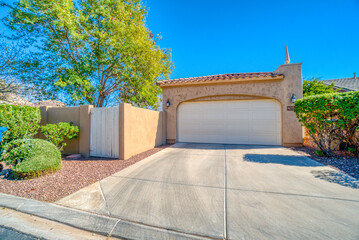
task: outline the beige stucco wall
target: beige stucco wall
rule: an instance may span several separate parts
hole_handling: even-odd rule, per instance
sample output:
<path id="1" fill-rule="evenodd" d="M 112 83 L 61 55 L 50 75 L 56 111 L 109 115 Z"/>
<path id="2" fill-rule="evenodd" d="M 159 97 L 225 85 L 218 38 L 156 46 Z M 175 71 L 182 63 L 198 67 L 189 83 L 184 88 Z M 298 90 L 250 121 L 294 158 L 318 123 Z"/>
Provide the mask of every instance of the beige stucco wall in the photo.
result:
<path id="1" fill-rule="evenodd" d="M 120 116 L 119 120 L 120 134 L 120 145 L 119 154 L 120 159 L 127 159 L 137 154 L 153 148 L 153 147 L 158 146 L 164 144 L 166 140 L 165 130 L 165 116 L 164 112 L 160 112 L 151 110 L 134 107 L 129 104 L 121 103 L 119 106 L 119 112 Z"/>
<path id="2" fill-rule="evenodd" d="M 161 145 L 166 142 L 165 113 L 151 110 L 134 107 L 129 104 L 121 103 L 119 106 L 119 159 L 127 159 L 135 155 Z M 63 108 L 57 107 L 40 107 L 41 115 L 41 126 L 49 123 L 54 124 L 60 122 L 71 122 L 80 129 L 79 138 L 67 142 L 67 145 L 64 149 L 64 153 L 67 154 L 79 153 L 87 157 L 90 153 L 90 119 L 91 110 L 93 106 L 85 105 L 77 107 L 67 107 Z M 44 138 L 43 134 L 39 134 L 37 137 Z"/>
<path id="3" fill-rule="evenodd" d="M 287 146 L 295 146 L 302 145 L 303 141 L 302 132 L 302 128 L 295 115 L 294 111 L 287 111 L 287 106 L 291 106 L 295 105 L 290 100 L 293 93 L 299 98 L 302 98 L 302 64 L 286 64 L 280 66 L 274 73 L 284 74 L 284 80 L 246 81 L 234 83 L 216 84 L 210 84 L 194 85 L 196 84 L 177 86 L 162 86 L 163 90 L 163 108 L 166 113 L 167 131 L 166 139 L 168 143 L 173 143 L 177 141 L 177 109 L 180 104 L 187 101 L 206 100 L 219 100 L 250 99 L 265 98 L 277 100 L 281 104 L 282 110 L 282 145 Z M 167 109 L 166 104 L 169 99 L 171 104 Z"/>
<path id="4" fill-rule="evenodd" d="M 90 105 L 84 105 L 77 107 L 47 107 L 49 106 L 40 107 L 41 115 L 41 120 L 40 124 L 43 125 L 50 124 L 54 124 L 60 122 L 73 122 L 74 125 L 79 127 L 80 132 L 79 133 L 79 138 L 67 141 L 67 145 L 64 149 L 64 154 L 70 154 L 79 153 L 85 156 L 89 156 L 90 146 L 90 113 L 92 106 Z M 39 137 L 44 138 L 43 134 L 39 134 Z"/>

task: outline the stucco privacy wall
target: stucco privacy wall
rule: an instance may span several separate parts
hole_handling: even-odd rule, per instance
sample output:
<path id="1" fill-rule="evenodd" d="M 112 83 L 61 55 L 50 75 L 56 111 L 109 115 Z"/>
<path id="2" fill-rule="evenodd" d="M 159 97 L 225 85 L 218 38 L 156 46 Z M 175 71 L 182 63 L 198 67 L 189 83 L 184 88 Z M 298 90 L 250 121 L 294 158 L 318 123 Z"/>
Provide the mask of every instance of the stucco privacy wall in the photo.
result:
<path id="1" fill-rule="evenodd" d="M 73 122 L 74 125 L 79 127 L 80 132 L 78 138 L 68 141 L 67 145 L 64 149 L 64 153 L 68 154 L 79 153 L 87 157 L 90 153 L 90 114 L 92 106 L 90 105 L 84 105 L 77 107 L 47 107 L 49 106 L 40 107 L 41 115 L 41 120 L 40 124 L 43 125 L 50 124 L 54 124 L 60 122 Z M 45 137 L 41 134 L 39 134 L 41 138 Z"/>
<path id="2" fill-rule="evenodd" d="M 127 159 L 137 154 L 150 149 L 156 146 L 160 146 L 166 142 L 165 113 L 151 110 L 134 107 L 129 104 L 121 103 L 119 107 L 119 159 Z M 79 153 L 87 157 L 90 155 L 90 139 L 91 109 L 94 107 L 90 105 L 84 105 L 77 107 L 66 107 L 62 108 L 58 107 L 40 107 L 41 115 L 41 125 L 52 124 L 60 122 L 73 122 L 74 125 L 79 127 L 80 131 L 79 138 L 67 142 L 67 146 L 63 149 L 65 154 Z M 41 134 L 39 134 L 40 139 L 45 137 Z"/>
<path id="3" fill-rule="evenodd" d="M 120 142 L 119 157 L 121 159 L 127 159 L 137 154 L 153 148 L 153 147 L 158 146 L 164 144 L 166 140 L 165 130 L 165 116 L 164 112 L 160 112 L 146 109 L 138 108 L 126 103 L 121 103 L 119 106 L 119 112 L 120 116 L 119 121 L 120 133 L 120 137 L 119 144 Z"/>
<path id="4" fill-rule="evenodd" d="M 252 80 L 248 79 L 244 81 L 219 83 L 194 84 L 167 86 L 163 84 L 163 106 L 166 113 L 167 131 L 167 143 L 175 143 L 177 139 L 177 109 L 180 104 L 187 101 L 225 100 L 256 99 L 263 98 L 276 100 L 281 104 L 282 112 L 282 146 L 299 146 L 303 144 L 302 133 L 302 129 L 301 125 L 298 121 L 293 110 L 288 111 L 286 107 L 295 105 L 290 101 L 292 94 L 296 94 L 297 98 L 302 98 L 302 63 L 297 64 L 289 64 L 281 65 L 274 73 L 285 75 L 283 79 L 274 79 Z M 171 103 L 170 107 L 166 107 L 167 99 Z"/>

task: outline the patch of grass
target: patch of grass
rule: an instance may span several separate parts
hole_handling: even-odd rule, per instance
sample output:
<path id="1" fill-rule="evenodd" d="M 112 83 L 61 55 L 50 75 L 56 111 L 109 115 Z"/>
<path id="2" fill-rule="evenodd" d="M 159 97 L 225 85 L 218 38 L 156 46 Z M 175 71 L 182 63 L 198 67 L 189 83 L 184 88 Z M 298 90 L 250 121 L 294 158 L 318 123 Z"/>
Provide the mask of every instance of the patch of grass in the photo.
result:
<path id="1" fill-rule="evenodd" d="M 31 151 L 27 154 L 26 158 L 17 164 L 12 168 L 14 178 L 27 179 L 38 177 L 46 174 L 55 172 L 61 169 L 61 152 L 57 149 L 55 145 L 47 141 L 39 139 L 30 139 L 31 143 Z"/>

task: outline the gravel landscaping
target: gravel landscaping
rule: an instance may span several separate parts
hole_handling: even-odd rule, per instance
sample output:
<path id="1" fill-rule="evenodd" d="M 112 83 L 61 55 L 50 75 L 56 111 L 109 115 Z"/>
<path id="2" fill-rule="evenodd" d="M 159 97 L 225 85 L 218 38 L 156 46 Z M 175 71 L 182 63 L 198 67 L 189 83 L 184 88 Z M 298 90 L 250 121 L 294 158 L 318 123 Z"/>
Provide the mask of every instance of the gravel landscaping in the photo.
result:
<path id="1" fill-rule="evenodd" d="M 294 150 L 301 154 L 302 154 L 315 160 L 325 165 L 327 165 L 335 169 L 345 173 L 357 179 L 359 179 L 359 158 L 356 157 L 350 153 L 346 151 L 336 151 L 336 156 L 330 157 L 321 157 L 317 155 L 315 151 L 317 149 L 313 143 L 312 143 L 309 139 L 304 141 L 304 146 L 299 148 L 291 148 Z"/>
<path id="2" fill-rule="evenodd" d="M 134 156 L 128 160 L 124 160 L 100 158 L 91 157 L 86 159 L 72 160 L 62 159 L 62 169 L 56 173 L 44 176 L 39 178 L 27 180 L 9 180 L 3 177 L 8 170 L 6 169 L 0 173 L 0 192 L 8 194 L 50 202 L 56 201 L 77 191 L 82 188 L 107 177 L 133 164 L 146 158 L 151 155 L 160 151 L 171 145 L 163 145 Z"/>

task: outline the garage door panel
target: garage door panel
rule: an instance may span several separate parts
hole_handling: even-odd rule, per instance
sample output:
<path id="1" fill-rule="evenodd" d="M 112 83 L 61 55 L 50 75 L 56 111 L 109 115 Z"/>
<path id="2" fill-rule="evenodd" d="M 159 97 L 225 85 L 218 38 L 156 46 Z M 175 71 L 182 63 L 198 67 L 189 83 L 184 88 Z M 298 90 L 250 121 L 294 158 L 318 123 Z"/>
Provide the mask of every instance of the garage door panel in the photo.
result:
<path id="1" fill-rule="evenodd" d="M 239 112 L 234 112 L 233 115 L 227 115 L 226 117 L 228 122 L 229 121 L 234 123 L 232 124 L 242 124 L 246 122 L 247 120 L 251 118 L 251 115 L 249 113 Z"/>
<path id="2" fill-rule="evenodd" d="M 281 145 L 281 112 L 280 104 L 272 100 L 245 100 L 243 101 L 224 101 L 202 102 L 190 102 L 181 104 L 178 109 L 178 142 L 184 142 L 220 143 L 235 144 L 252 144 Z"/>
<path id="3" fill-rule="evenodd" d="M 259 129 L 260 129 L 264 131 L 269 131 L 276 130 L 277 126 L 276 122 L 275 124 L 276 119 L 272 119 L 272 120 L 266 122 L 266 124 L 262 124 L 264 123 L 258 120 L 252 120 L 251 125 L 252 127 L 253 125 L 254 130 Z"/>
<path id="4" fill-rule="evenodd" d="M 251 106 L 248 104 L 241 106 L 230 105 L 226 108 L 233 111 L 240 111 L 244 112 L 248 111 L 248 108 L 249 110 Z"/>
<path id="5" fill-rule="evenodd" d="M 231 129 L 227 129 L 225 130 L 223 135 L 230 136 L 236 136 L 240 135 L 243 136 L 247 136 L 249 135 L 251 131 L 249 130 L 251 130 L 248 126 L 242 125 L 244 126 L 235 126 Z"/>
<path id="6" fill-rule="evenodd" d="M 266 126 L 268 127 L 256 128 L 254 128 L 251 133 L 256 136 L 260 137 L 261 136 L 273 136 L 271 137 L 275 138 L 277 134 L 275 134 L 279 131 L 276 129 L 267 129 L 271 127 L 270 126 Z"/>
<path id="7" fill-rule="evenodd" d="M 277 119 L 277 114 L 275 112 L 271 112 L 276 110 L 268 111 L 259 111 L 258 109 L 258 112 L 254 112 L 252 113 L 253 119 L 254 120 L 261 121 L 262 124 L 266 122 L 263 122 L 263 120 L 268 120 Z"/>

